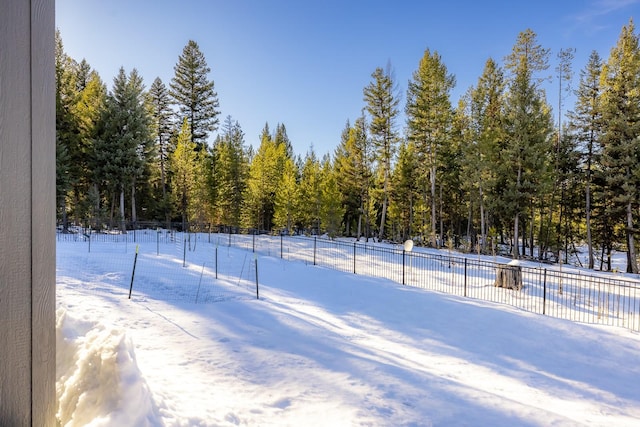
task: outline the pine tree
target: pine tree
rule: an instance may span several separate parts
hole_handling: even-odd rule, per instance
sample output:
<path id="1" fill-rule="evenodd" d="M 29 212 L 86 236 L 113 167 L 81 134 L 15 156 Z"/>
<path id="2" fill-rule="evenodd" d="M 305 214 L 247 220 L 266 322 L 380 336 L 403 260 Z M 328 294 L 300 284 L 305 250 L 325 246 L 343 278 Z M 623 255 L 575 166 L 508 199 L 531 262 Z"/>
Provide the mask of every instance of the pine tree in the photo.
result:
<path id="1" fill-rule="evenodd" d="M 283 144 L 285 147 L 285 152 L 288 158 L 293 158 L 294 156 L 292 144 L 287 134 L 286 128 L 284 124 L 278 123 L 276 127 L 274 138 L 274 142 L 278 145 Z"/>
<path id="2" fill-rule="evenodd" d="M 60 142 L 60 138 L 56 136 L 56 186 L 57 208 L 59 212 L 62 223 L 62 231 L 65 233 L 69 231 L 68 224 L 66 202 L 67 193 L 71 185 L 71 177 L 69 173 L 70 165 L 70 157 L 66 146 Z"/>
<path id="3" fill-rule="evenodd" d="M 178 108 L 178 116 L 180 120 L 186 116 L 191 128 L 191 136 L 192 142 L 196 143 L 199 150 L 206 144 L 209 133 L 215 131 L 219 122 L 218 115 L 219 102 L 214 87 L 214 82 L 209 80 L 208 75 L 211 70 L 208 66 L 206 60 L 197 43 L 190 39 L 178 59 L 174 69 L 175 74 L 170 83 L 170 94 Z"/>
<path id="4" fill-rule="evenodd" d="M 390 207 L 390 215 L 397 226 L 397 238 L 403 242 L 413 236 L 414 226 L 414 212 L 416 201 L 419 196 L 419 189 L 417 185 L 418 181 L 414 178 L 414 173 L 418 168 L 418 163 L 415 151 L 415 144 L 411 141 L 403 141 L 399 147 L 398 158 L 397 162 L 394 168 L 392 177 L 394 192 L 394 202 Z"/>
<path id="5" fill-rule="evenodd" d="M 314 234 L 320 234 L 322 204 L 321 173 L 321 165 L 317 158 L 312 146 L 305 156 L 300 173 L 300 214 L 303 228 L 310 231 Z"/>
<path id="6" fill-rule="evenodd" d="M 334 166 L 328 154 L 323 157 L 320 174 L 321 178 L 321 198 L 322 202 L 320 216 L 320 221 L 325 232 L 332 238 L 341 234 L 341 220 L 344 214 L 344 208 L 340 200 L 340 195 L 337 178 Z"/>
<path id="7" fill-rule="evenodd" d="M 77 206 L 77 217 L 94 216 L 100 210 L 99 199 L 97 205 L 89 197 L 88 193 L 95 182 L 93 173 L 94 167 L 90 164 L 93 147 L 98 136 L 98 124 L 106 107 L 107 91 L 106 86 L 96 71 L 92 70 L 89 74 L 74 108 L 74 113 L 77 119 L 79 127 L 80 151 L 75 153 L 74 164 L 81 168 L 83 177 L 74 191 L 74 202 Z"/>
<path id="8" fill-rule="evenodd" d="M 298 182 L 298 173 L 297 166 L 291 157 L 287 157 L 284 163 L 283 167 L 281 184 L 275 196 L 274 217 L 273 221 L 275 226 L 280 228 L 288 234 L 293 233 L 294 227 L 299 220 L 299 214 L 300 206 Z"/>
<path id="9" fill-rule="evenodd" d="M 385 237 L 384 230 L 386 219 L 386 215 L 391 193 L 391 168 L 399 138 L 397 131 L 395 121 L 399 113 L 398 108 L 399 101 L 394 80 L 389 65 L 385 71 L 381 68 L 377 68 L 371 75 L 373 81 L 363 90 L 366 109 L 370 116 L 369 131 L 375 150 L 378 167 L 378 173 L 382 182 L 382 203 L 378 235 L 379 241 Z"/>
<path id="10" fill-rule="evenodd" d="M 601 77 L 602 94 L 601 99 L 603 126 L 602 130 L 603 154 L 602 161 L 607 173 L 607 181 L 610 191 L 609 196 L 616 213 L 624 224 L 627 250 L 627 272 L 637 274 L 639 270 L 635 247 L 635 235 L 639 232 L 633 216 L 638 211 L 640 196 L 640 92 L 640 47 L 633 20 L 629 20 L 628 26 L 624 26 L 616 45 L 611 51 L 608 61 L 603 67 Z"/>
<path id="11" fill-rule="evenodd" d="M 171 210 L 169 196 L 167 189 L 167 165 L 169 156 L 172 150 L 171 144 L 172 118 L 171 101 L 168 90 L 160 78 L 158 76 L 152 84 L 148 93 L 148 100 L 150 119 L 150 127 L 155 143 L 158 163 L 157 168 L 159 172 L 160 183 L 159 184 L 160 189 L 159 206 L 161 215 L 168 224 L 170 221 Z"/>
<path id="12" fill-rule="evenodd" d="M 369 210 L 370 191 L 372 184 L 373 149 L 370 140 L 367 135 L 365 117 L 361 116 L 351 127 L 348 122 L 343 132 L 341 142 L 336 151 L 334 163 L 339 189 L 342 196 L 342 204 L 346 208 L 344 220 L 348 236 L 352 222 L 357 222 L 355 235 L 358 241 L 363 234 L 368 238 L 371 234 L 369 229 L 371 214 Z"/>
<path id="13" fill-rule="evenodd" d="M 184 231 L 192 219 L 194 208 L 193 194 L 196 187 L 196 179 L 197 171 L 195 167 L 197 163 L 197 155 L 195 149 L 195 143 L 192 141 L 188 119 L 185 117 L 177 137 L 176 147 L 170 158 L 170 163 L 172 176 L 171 183 L 172 194 L 174 194 L 177 210 L 181 217 L 183 228 Z"/>
<path id="14" fill-rule="evenodd" d="M 338 183 L 341 203 L 345 208 L 345 212 L 343 220 L 342 219 L 347 236 L 352 236 L 352 231 L 356 228 L 354 224 L 359 215 L 359 206 L 360 208 L 359 196 L 360 190 L 357 182 L 354 182 L 355 168 L 353 159 L 356 157 L 353 143 L 349 138 L 351 126 L 348 119 L 341 134 L 340 142 L 336 148 L 334 154 L 334 165 Z"/>
<path id="15" fill-rule="evenodd" d="M 495 165 L 500 164 L 500 153 L 504 146 L 505 137 L 504 128 L 504 93 L 505 85 L 503 71 L 494 60 L 490 58 L 486 61 L 485 66 L 476 86 L 470 90 L 468 110 L 469 122 L 469 132 L 466 136 L 468 143 L 463 161 L 463 172 L 467 179 L 466 187 L 470 194 L 470 203 L 477 203 L 480 222 L 479 229 L 481 238 L 480 250 L 485 253 L 487 249 L 489 223 L 491 223 L 491 212 L 500 222 L 500 201 L 499 190 L 500 186 Z"/>
<path id="16" fill-rule="evenodd" d="M 266 124 L 261 136 L 261 143 L 251 160 L 244 197 L 243 224 L 247 227 L 251 227 L 262 230 L 268 230 L 272 228 L 275 205 L 275 196 L 281 183 L 283 169 L 286 158 L 286 148 L 284 144 L 276 144 L 270 134 L 268 124 Z"/>
<path id="17" fill-rule="evenodd" d="M 601 124 L 601 113 L 598 104 L 600 96 L 600 83 L 599 79 L 602 68 L 602 61 L 597 51 L 592 51 L 585 69 L 581 71 L 579 84 L 576 94 L 577 98 L 575 106 L 575 111 L 569 114 L 571 121 L 570 125 L 580 144 L 585 169 L 585 203 L 586 241 L 588 249 L 588 269 L 594 269 L 594 256 L 591 219 L 592 213 L 592 188 L 594 167 L 599 164 Z"/>
<path id="18" fill-rule="evenodd" d="M 512 218 L 513 234 L 512 252 L 515 259 L 521 257 L 518 242 L 522 231 L 521 227 L 529 218 L 529 226 L 533 228 L 533 211 L 534 197 L 539 194 L 542 187 L 542 179 L 549 179 L 549 159 L 547 154 L 551 152 L 550 135 L 553 128 L 549 107 L 544 100 L 544 94 L 539 87 L 541 79 L 535 77 L 535 73 L 547 69 L 549 51 L 537 44 L 537 37 L 533 31 L 527 30 L 520 33 L 511 53 L 506 59 L 506 67 L 512 73 L 506 103 L 506 127 L 508 144 L 502 154 L 505 178 L 504 197 L 506 212 Z M 529 210 L 529 217 L 524 216 Z"/>
<path id="19" fill-rule="evenodd" d="M 121 229 L 125 233 L 125 189 L 131 189 L 131 220 L 136 221 L 135 192 L 136 180 L 142 176 L 145 167 L 146 157 L 151 140 L 149 129 L 149 117 L 145 104 L 143 83 L 141 78 L 134 68 L 128 77 L 122 67 L 114 80 L 113 88 L 107 99 L 107 103 L 101 118 L 101 127 L 94 148 L 95 170 L 97 179 L 105 184 L 112 198 L 112 220 L 116 194 L 120 194 L 120 211 Z"/>
<path id="20" fill-rule="evenodd" d="M 217 189 L 216 200 L 217 216 L 220 223 L 236 227 L 240 226 L 243 196 L 245 190 L 248 170 L 248 158 L 245 147 L 244 134 L 239 123 L 228 116 L 223 125 L 223 134 L 217 138 L 213 148 L 214 166 L 214 179 Z"/>
<path id="21" fill-rule="evenodd" d="M 73 162 L 72 153 L 80 152 L 81 142 L 79 137 L 78 124 L 73 109 L 78 95 L 75 89 L 74 61 L 64 52 L 61 36 L 58 30 L 55 34 L 55 65 L 56 87 L 56 125 L 57 177 L 56 181 L 57 199 L 57 209 L 60 214 L 63 230 L 68 230 L 67 213 L 67 199 L 69 191 L 81 181 L 83 170 Z"/>
<path id="22" fill-rule="evenodd" d="M 408 132 L 408 138 L 415 143 L 419 166 L 418 173 L 419 184 L 422 190 L 425 205 L 429 194 L 430 206 L 430 240 L 433 247 L 437 246 L 437 208 L 438 196 L 436 191 L 437 183 L 438 168 L 441 164 L 439 157 L 441 149 L 451 141 L 449 135 L 452 118 L 452 111 L 449 96 L 450 90 L 455 86 L 455 79 L 448 72 L 438 53 L 426 49 L 417 69 L 414 73 L 408 87 L 406 108 Z"/>

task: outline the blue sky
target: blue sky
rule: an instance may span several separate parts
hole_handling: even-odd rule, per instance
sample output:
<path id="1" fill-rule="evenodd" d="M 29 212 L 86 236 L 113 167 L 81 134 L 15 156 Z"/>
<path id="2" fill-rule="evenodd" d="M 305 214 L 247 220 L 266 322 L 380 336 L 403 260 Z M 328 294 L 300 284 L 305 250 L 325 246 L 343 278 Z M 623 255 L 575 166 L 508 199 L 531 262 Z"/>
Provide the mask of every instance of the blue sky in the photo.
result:
<path id="1" fill-rule="evenodd" d="M 427 48 L 440 54 L 449 72 L 456 76 L 456 87 L 452 92 L 452 105 L 471 85 L 475 85 L 487 59 L 491 57 L 500 62 L 509 54 L 519 32 L 531 27 L 542 46 L 552 49 L 549 74 L 553 74 L 557 53 L 561 48 L 576 47 L 574 87 L 592 49 L 597 50 L 606 61 L 623 27 L 633 16 L 637 31 L 640 0 L 540 0 L 536 1 L 506 0 L 393 1 L 217 0 L 108 0 L 56 0 L 56 24 L 61 32 L 66 52 L 77 60 L 84 58 L 97 70 L 110 90 L 113 78 L 122 65 L 128 73 L 135 66 L 144 78 L 147 88 L 157 76 L 168 86 L 177 60 L 188 40 L 195 39 L 206 57 L 220 102 L 221 123 L 227 115 L 240 122 L 247 144 L 258 145 L 260 133 L 266 121 L 274 130 L 277 123 L 284 123 L 296 154 L 304 155 L 312 145 L 317 154 L 333 153 L 348 118 L 353 123 L 364 106 L 363 91 L 376 67 L 392 66 L 399 89 L 403 109 L 407 83 Z M 548 88 L 548 102 L 555 107 L 558 103 L 555 85 Z M 403 116 L 397 123 L 399 131 L 405 127 Z"/>

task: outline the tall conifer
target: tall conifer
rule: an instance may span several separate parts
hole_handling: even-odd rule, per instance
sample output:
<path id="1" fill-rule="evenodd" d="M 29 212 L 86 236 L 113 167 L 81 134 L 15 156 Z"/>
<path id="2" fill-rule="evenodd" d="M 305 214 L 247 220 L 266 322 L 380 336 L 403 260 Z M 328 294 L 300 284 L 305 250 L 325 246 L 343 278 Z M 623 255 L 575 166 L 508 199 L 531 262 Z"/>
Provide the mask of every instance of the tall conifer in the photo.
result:
<path id="1" fill-rule="evenodd" d="M 640 195 L 640 89 L 640 47 L 633 20 L 629 20 L 628 25 L 624 26 L 616 45 L 611 51 L 608 61 L 603 67 L 601 77 L 602 93 L 601 104 L 603 123 L 602 133 L 603 151 L 603 165 L 607 172 L 607 182 L 610 190 L 609 197 L 622 223 L 624 224 L 627 250 L 627 272 L 638 273 L 638 262 L 635 247 L 635 236 L 638 232 L 637 219 L 633 217 L 638 211 Z"/>
<path id="2" fill-rule="evenodd" d="M 378 240 L 383 239 L 387 212 L 391 190 L 391 168 L 399 139 L 395 122 L 399 112 L 398 108 L 399 100 L 396 91 L 396 86 L 389 65 L 386 70 L 378 68 L 371 74 L 372 80 L 364 90 L 365 107 L 370 117 L 369 128 L 371 137 L 375 150 L 379 173 L 382 184 L 382 196 Z"/>
<path id="3" fill-rule="evenodd" d="M 209 134 L 217 129 L 218 124 L 219 104 L 217 94 L 214 89 L 214 81 L 209 79 L 208 75 L 211 70 L 208 66 L 204 55 L 195 41 L 189 40 L 178 60 L 174 68 L 175 73 L 170 83 L 170 93 L 178 109 L 178 116 L 180 120 L 186 117 L 191 129 L 191 141 L 196 143 L 199 149 L 206 145 Z"/>

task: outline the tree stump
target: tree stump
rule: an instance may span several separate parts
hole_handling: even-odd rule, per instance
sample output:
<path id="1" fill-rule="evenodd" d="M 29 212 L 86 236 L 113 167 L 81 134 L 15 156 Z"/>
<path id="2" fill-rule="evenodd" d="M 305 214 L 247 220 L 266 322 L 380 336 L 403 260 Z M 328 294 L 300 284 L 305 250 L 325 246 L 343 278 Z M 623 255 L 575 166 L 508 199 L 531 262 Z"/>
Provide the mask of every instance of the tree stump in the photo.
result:
<path id="1" fill-rule="evenodd" d="M 505 264 L 499 264 L 496 268 L 496 278 L 494 283 L 494 287 L 499 287 L 517 290 L 521 290 L 523 286 L 522 279 L 522 270 L 519 261 L 515 260 Z"/>

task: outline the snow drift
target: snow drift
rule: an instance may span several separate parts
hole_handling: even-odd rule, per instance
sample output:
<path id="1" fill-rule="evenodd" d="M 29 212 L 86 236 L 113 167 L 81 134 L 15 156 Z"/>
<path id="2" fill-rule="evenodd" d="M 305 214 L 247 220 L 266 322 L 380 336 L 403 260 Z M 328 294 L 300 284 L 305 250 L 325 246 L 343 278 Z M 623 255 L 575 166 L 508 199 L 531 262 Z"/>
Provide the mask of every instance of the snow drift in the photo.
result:
<path id="1" fill-rule="evenodd" d="M 137 365 L 133 344 L 122 329 L 86 319 L 76 318 L 71 315 L 63 308 L 57 310 L 57 353 L 56 357 L 57 379 L 56 386 L 58 397 L 57 417 L 62 426 L 68 427 L 79 426 L 155 426 L 161 424 L 151 393 Z"/>

